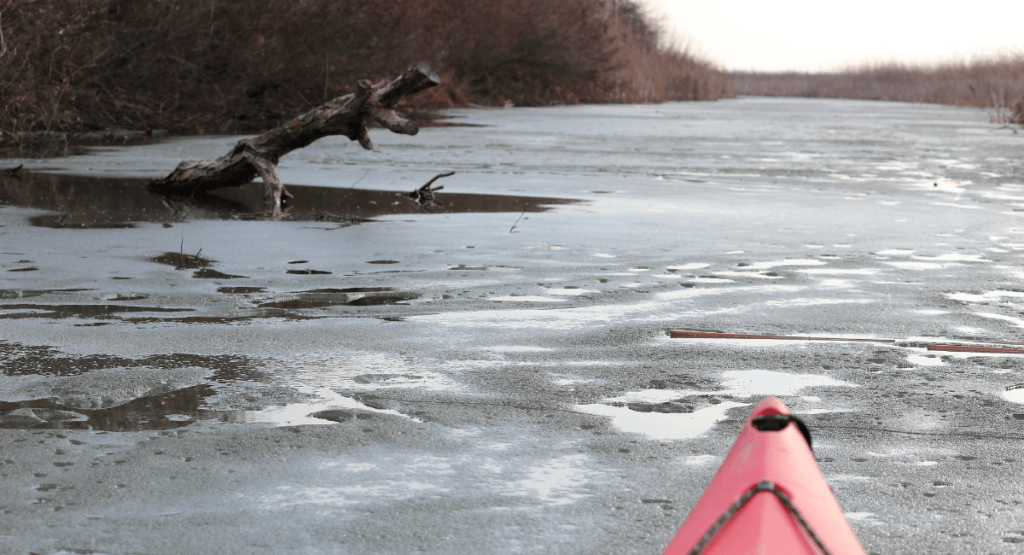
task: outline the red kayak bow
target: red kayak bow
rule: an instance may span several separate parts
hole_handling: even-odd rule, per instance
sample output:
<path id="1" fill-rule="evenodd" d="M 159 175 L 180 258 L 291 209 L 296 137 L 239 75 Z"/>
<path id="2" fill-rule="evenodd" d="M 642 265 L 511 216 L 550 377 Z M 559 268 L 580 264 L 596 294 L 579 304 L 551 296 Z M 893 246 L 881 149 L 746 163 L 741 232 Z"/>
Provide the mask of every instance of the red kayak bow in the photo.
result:
<path id="1" fill-rule="evenodd" d="M 709 485 L 665 551 L 663 555 L 740 555 L 744 554 L 785 555 L 811 554 L 822 555 L 866 555 L 816 463 L 806 428 L 800 420 L 790 415 L 787 407 L 779 399 L 767 398 L 758 404 L 746 421 L 736 441 Z"/>

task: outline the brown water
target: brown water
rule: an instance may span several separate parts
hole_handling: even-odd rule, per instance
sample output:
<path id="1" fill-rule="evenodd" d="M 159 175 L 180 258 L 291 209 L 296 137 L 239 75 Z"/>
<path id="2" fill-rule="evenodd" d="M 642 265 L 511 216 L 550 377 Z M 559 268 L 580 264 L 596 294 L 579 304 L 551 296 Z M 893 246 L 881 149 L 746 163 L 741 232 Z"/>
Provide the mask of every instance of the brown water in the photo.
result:
<path id="1" fill-rule="evenodd" d="M 115 179 L 26 172 L 21 172 L 16 176 L 0 175 L 0 203 L 17 206 L 49 210 L 57 213 L 32 217 L 32 225 L 54 228 L 131 228 L 138 222 L 156 222 L 168 225 L 189 219 L 264 219 L 262 185 L 258 183 L 189 196 L 160 194 L 149 191 L 144 179 Z M 284 219 L 295 221 L 321 221 L 351 224 L 386 215 L 430 213 L 505 212 L 540 212 L 546 210 L 546 205 L 568 204 L 578 201 L 566 199 L 480 194 L 436 193 L 437 206 L 421 207 L 405 193 L 350 188 L 346 189 L 287 185 L 294 197 L 285 211 Z"/>

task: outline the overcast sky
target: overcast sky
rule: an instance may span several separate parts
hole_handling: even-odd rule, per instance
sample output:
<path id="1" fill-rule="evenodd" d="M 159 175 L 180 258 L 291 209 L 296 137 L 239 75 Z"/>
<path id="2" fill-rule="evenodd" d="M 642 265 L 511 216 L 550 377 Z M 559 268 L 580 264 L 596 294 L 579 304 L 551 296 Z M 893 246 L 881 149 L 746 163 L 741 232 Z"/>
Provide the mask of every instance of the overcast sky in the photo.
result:
<path id="1" fill-rule="evenodd" d="M 865 63 L 895 61 L 916 63 L 961 60 L 996 54 L 1024 54 L 1024 0 L 1007 1 L 977 0 L 950 2 L 935 1 L 873 0 L 844 1 L 832 0 L 642 0 L 665 24 L 666 30 L 685 38 L 693 51 L 729 70 L 822 72 L 838 70 Z"/>

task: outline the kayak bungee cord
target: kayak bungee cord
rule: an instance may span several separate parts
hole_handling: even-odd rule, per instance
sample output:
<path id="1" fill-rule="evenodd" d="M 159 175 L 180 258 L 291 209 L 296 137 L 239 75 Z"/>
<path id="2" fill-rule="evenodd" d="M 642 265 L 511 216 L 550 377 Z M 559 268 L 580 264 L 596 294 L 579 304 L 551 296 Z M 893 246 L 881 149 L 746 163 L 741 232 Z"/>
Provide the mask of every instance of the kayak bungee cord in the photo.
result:
<path id="1" fill-rule="evenodd" d="M 737 512 L 758 493 L 766 491 L 775 495 L 816 544 L 824 555 L 830 555 L 827 549 L 784 492 L 776 488 L 774 482 L 763 480 L 750 488 L 733 503 L 701 538 L 689 553 L 689 555 L 699 555 L 707 544 L 727 523 L 732 517 Z"/>

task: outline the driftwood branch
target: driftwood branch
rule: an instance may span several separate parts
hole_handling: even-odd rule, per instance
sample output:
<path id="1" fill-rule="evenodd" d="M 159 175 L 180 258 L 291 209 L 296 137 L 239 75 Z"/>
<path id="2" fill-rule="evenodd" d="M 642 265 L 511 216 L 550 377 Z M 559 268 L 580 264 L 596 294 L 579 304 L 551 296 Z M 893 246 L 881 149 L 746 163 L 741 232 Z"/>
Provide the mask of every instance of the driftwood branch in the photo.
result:
<path id="1" fill-rule="evenodd" d="M 319 138 L 331 135 L 344 135 L 369 150 L 374 149 L 367 131 L 367 123 L 374 121 L 396 133 L 415 135 L 419 129 L 415 123 L 400 116 L 393 108 L 403 98 L 439 84 L 440 80 L 425 64 L 417 64 L 395 79 L 374 84 L 366 80 L 358 81 L 356 92 L 336 98 L 257 137 L 239 141 L 230 152 L 216 159 L 183 162 L 167 175 L 149 183 L 150 189 L 160 193 L 191 194 L 219 188 L 245 185 L 259 176 L 265 184 L 265 207 L 268 213 L 280 214 L 282 200 L 291 197 L 277 175 L 276 166 L 282 156 L 294 150 L 307 146 Z"/>
<path id="2" fill-rule="evenodd" d="M 19 172 L 23 169 L 23 164 L 19 164 L 18 166 L 12 168 L 0 169 L 0 175 L 8 176 L 13 177 L 19 177 Z"/>
<path id="3" fill-rule="evenodd" d="M 434 182 L 440 178 L 444 177 L 448 177 L 455 174 L 454 170 L 444 173 L 438 174 L 421 187 L 406 195 L 419 205 L 429 210 L 434 206 L 444 206 L 435 200 L 434 192 L 444 189 L 442 184 L 436 187 L 430 187 Z"/>

